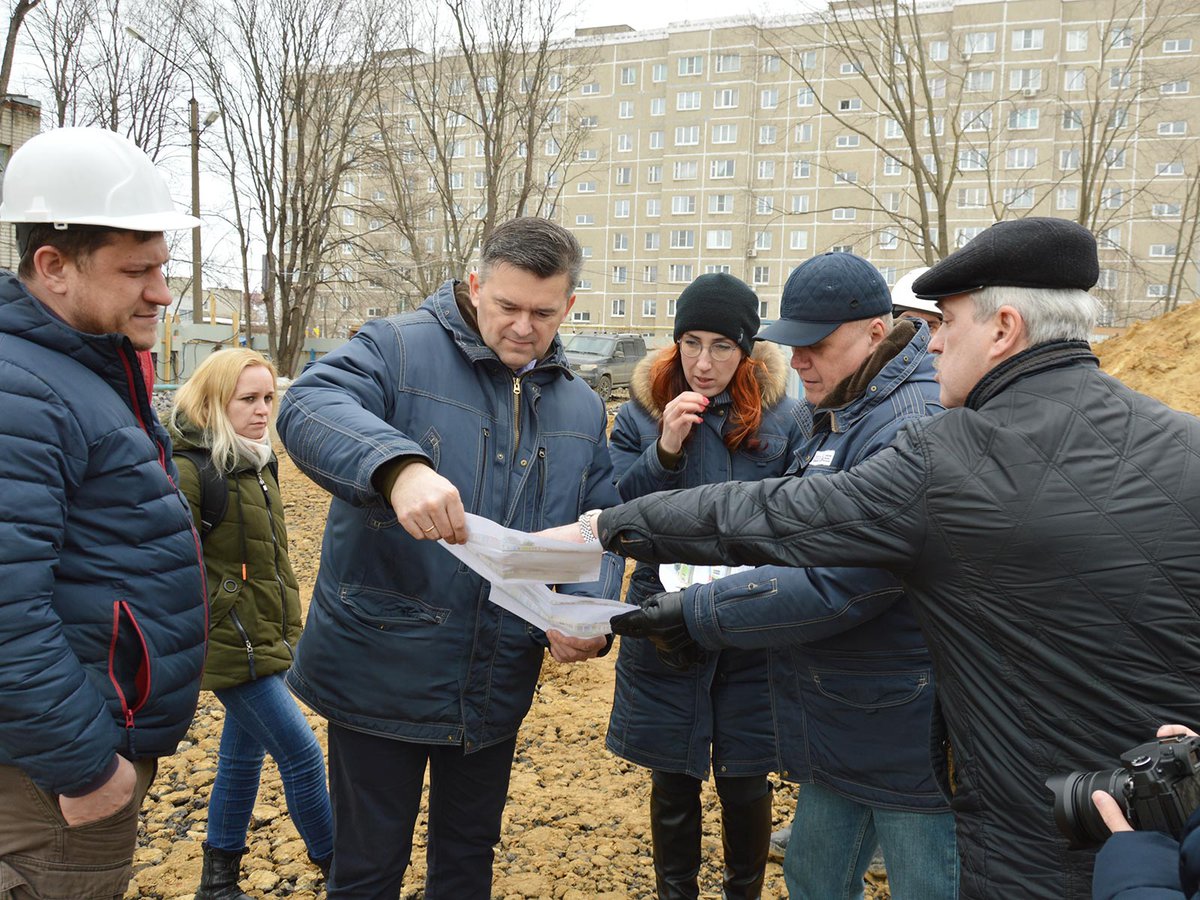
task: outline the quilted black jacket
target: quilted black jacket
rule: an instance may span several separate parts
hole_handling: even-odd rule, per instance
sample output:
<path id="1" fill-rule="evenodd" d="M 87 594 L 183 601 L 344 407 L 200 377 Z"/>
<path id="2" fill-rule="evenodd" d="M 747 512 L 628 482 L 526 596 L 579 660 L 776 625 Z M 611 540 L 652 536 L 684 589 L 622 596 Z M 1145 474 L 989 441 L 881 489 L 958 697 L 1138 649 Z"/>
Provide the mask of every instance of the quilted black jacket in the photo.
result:
<path id="1" fill-rule="evenodd" d="M 1115 768 L 1119 753 L 1151 738 L 1160 722 L 1200 723 L 1200 421 L 1132 391 L 1101 371 L 1084 342 L 1056 342 L 1032 348 L 993 369 L 968 397 L 966 406 L 908 426 L 891 446 L 853 470 L 820 479 L 772 479 L 649 496 L 602 513 L 598 524 L 605 546 L 641 560 L 752 564 L 878 566 L 898 573 L 914 601 L 932 653 L 957 765 L 956 816 L 965 898 L 1088 898 L 1094 854 L 1067 850 L 1054 825 L 1045 779 L 1058 772 Z"/>

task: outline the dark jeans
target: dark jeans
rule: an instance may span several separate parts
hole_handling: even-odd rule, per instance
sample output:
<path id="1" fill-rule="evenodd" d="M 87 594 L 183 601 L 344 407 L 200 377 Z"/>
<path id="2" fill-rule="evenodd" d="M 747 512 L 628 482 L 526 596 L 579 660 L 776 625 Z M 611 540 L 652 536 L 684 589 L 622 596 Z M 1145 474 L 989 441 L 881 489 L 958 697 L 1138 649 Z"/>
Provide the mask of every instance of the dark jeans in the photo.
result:
<path id="1" fill-rule="evenodd" d="M 26 900 L 39 897 L 68 898 L 74 900 L 119 900 L 124 896 L 131 874 L 132 855 L 136 846 L 139 807 L 157 770 L 156 759 L 135 761 L 137 784 L 130 802 L 115 814 L 83 826 L 67 826 L 60 810 L 57 796 L 41 790 L 18 768 L 0 765 L 0 900 Z"/>
<path id="2" fill-rule="evenodd" d="M 498 842 L 516 742 L 516 737 L 467 755 L 462 747 L 410 743 L 355 731 L 330 722 L 328 732 L 330 787 L 334 824 L 334 859 L 327 890 L 329 900 L 397 900 L 411 856 L 414 826 L 418 815 L 426 766 L 429 770 L 426 900 L 489 900 L 491 893 L 494 847 Z"/>

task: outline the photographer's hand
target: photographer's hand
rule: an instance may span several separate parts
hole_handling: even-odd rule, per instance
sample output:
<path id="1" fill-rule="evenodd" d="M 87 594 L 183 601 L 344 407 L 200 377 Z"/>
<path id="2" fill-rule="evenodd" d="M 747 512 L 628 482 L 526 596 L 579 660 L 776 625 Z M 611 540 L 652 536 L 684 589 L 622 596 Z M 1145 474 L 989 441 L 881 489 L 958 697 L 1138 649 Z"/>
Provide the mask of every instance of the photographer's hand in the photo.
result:
<path id="1" fill-rule="evenodd" d="M 1159 727 L 1156 736 L 1160 738 L 1175 736 L 1197 736 L 1196 732 L 1186 726 L 1179 724 L 1164 724 Z"/>
<path id="2" fill-rule="evenodd" d="M 1129 832 L 1134 830 L 1124 816 L 1123 811 L 1117 801 L 1107 792 L 1098 790 L 1092 793 L 1091 798 L 1094 805 L 1110 831 L 1114 834 L 1121 832 Z"/>

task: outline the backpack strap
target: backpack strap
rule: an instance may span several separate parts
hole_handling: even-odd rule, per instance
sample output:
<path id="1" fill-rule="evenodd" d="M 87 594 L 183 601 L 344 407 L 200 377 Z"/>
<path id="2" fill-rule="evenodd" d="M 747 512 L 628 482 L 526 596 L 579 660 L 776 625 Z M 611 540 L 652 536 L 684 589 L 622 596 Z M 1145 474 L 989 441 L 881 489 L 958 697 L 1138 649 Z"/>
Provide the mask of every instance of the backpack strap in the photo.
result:
<path id="1" fill-rule="evenodd" d="M 196 449 L 175 449 L 174 456 L 188 458 L 197 468 L 199 477 L 201 520 L 198 528 L 201 541 L 224 519 L 228 505 L 228 486 L 224 477 L 220 475 L 212 464 L 210 451 L 197 447 Z"/>

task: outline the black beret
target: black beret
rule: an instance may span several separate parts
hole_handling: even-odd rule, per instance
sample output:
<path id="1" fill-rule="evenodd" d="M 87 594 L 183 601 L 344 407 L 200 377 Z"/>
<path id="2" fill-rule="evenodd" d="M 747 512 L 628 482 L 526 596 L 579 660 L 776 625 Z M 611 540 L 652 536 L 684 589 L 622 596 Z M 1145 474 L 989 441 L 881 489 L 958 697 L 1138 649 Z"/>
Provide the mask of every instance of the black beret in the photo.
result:
<path id="1" fill-rule="evenodd" d="M 709 331 L 731 338 L 748 356 L 752 353 L 754 336 L 760 327 L 759 300 L 755 292 L 743 281 L 727 273 L 708 273 L 698 277 L 684 289 L 677 300 L 673 339 L 677 341 L 688 331 Z"/>
<path id="2" fill-rule="evenodd" d="M 1091 232 L 1078 223 L 1064 219 L 1045 217 L 1029 217 L 997 223 L 939 262 L 912 284 L 915 296 L 925 299 L 935 299 L 979 290 L 989 286 L 1004 286 L 1059 289 L 1072 288 L 1087 290 L 1095 285 L 1099 277 L 1097 243 Z"/>

